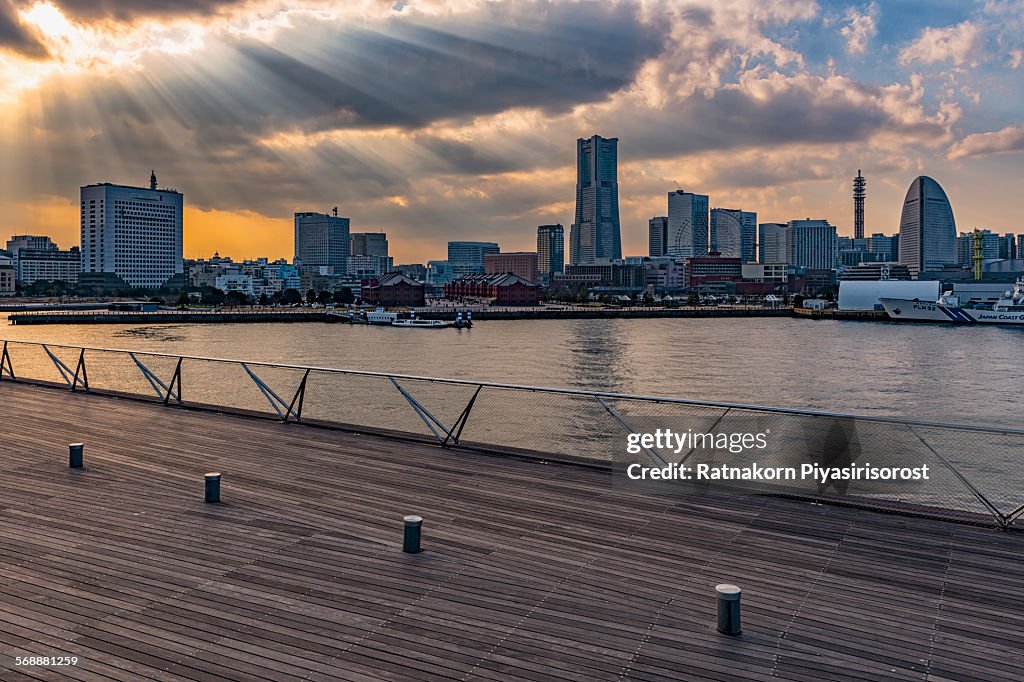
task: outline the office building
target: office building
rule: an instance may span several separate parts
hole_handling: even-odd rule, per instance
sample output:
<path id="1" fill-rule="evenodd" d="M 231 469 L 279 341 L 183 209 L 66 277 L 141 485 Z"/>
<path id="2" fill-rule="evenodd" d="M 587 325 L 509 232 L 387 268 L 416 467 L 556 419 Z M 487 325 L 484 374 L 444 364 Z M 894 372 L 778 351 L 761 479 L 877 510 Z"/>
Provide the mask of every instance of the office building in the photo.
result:
<path id="1" fill-rule="evenodd" d="M 787 242 L 787 225 L 783 223 L 761 223 L 758 228 L 759 233 L 758 240 L 758 262 L 763 263 L 788 263 Z"/>
<path id="2" fill-rule="evenodd" d="M 104 183 L 84 186 L 80 189 L 81 213 L 81 267 L 80 284 L 111 290 L 124 287 L 153 289 L 168 285 L 184 285 L 182 249 L 183 225 L 183 194 L 171 189 L 158 189 L 154 173 L 147 188 Z"/>
<path id="3" fill-rule="evenodd" d="M 757 219 L 756 213 L 734 209 L 713 208 L 710 214 L 710 250 L 719 254 L 723 257 L 740 258 L 744 262 L 752 262 L 756 260 Z"/>
<path id="4" fill-rule="evenodd" d="M 590 139 L 577 139 L 577 174 L 575 219 L 570 231 L 570 262 L 574 264 L 589 264 L 621 259 L 621 243 L 618 198 L 617 167 L 617 138 L 605 138 L 595 135 Z"/>
<path id="5" fill-rule="evenodd" d="M 500 252 L 499 244 L 491 242 L 461 241 L 449 241 L 448 246 L 448 261 L 456 278 L 470 274 L 484 274 L 484 262 L 486 254 L 496 254 Z"/>
<path id="6" fill-rule="evenodd" d="M 918 176 L 911 184 L 906 195 L 901 214 L 899 252 L 899 262 L 907 265 L 913 276 L 917 277 L 920 272 L 927 270 L 940 270 L 957 264 L 956 228 L 953 212 L 947 196 L 940 185 L 930 177 Z"/>
<path id="7" fill-rule="evenodd" d="M 655 216 L 649 219 L 649 256 L 653 258 L 659 258 L 667 256 L 668 242 L 668 216 Z"/>
<path id="8" fill-rule="evenodd" d="M 1004 259 L 1017 259 L 1022 257 L 1017 250 L 1016 235 L 1010 233 L 1006 233 L 1000 237 L 999 248 L 999 258 Z"/>
<path id="9" fill-rule="evenodd" d="M 435 287 L 442 287 L 456 278 L 452 267 L 448 260 L 432 260 L 427 262 L 426 275 L 426 283 Z"/>
<path id="10" fill-rule="evenodd" d="M 1005 249 L 1000 236 L 989 229 L 979 230 L 981 238 L 981 255 L 983 260 L 989 260 L 1003 258 L 1001 251 Z M 974 241 L 974 232 L 961 232 L 957 239 L 957 263 L 962 268 L 969 269 L 973 267 L 975 250 Z"/>
<path id="11" fill-rule="evenodd" d="M 838 240 L 835 227 L 826 220 L 791 220 L 787 225 L 787 263 L 810 270 L 830 270 L 836 268 L 838 255 Z"/>
<path id="12" fill-rule="evenodd" d="M 350 218 L 338 217 L 336 209 L 333 215 L 311 212 L 298 212 L 294 214 L 294 263 L 305 268 L 326 268 L 319 273 L 326 275 L 344 275 L 348 266 L 346 260 L 350 255 Z"/>
<path id="13" fill-rule="evenodd" d="M 707 255 L 709 248 L 709 197 L 680 190 L 668 193 L 667 255 L 679 258 L 699 257 Z"/>
<path id="14" fill-rule="evenodd" d="M 894 262 L 898 261 L 898 235 L 888 236 L 881 233 L 876 233 L 871 235 L 867 240 L 868 251 L 879 255 L 877 261 L 886 262 Z"/>
<path id="15" fill-rule="evenodd" d="M 546 282 L 552 273 L 563 273 L 565 259 L 564 254 L 564 227 L 560 224 L 538 226 L 537 239 L 538 270 L 541 278 Z"/>
<path id="16" fill-rule="evenodd" d="M 352 233 L 350 236 L 350 256 L 372 256 L 386 258 L 388 257 L 388 242 L 386 233 L 382 232 L 375 233 Z"/>
<path id="17" fill-rule="evenodd" d="M 58 281 L 77 285 L 81 268 L 81 255 L 79 247 L 73 247 L 68 250 L 61 250 L 48 236 L 16 235 L 7 242 L 6 251 L 10 254 L 18 283 L 28 286 L 38 281 Z"/>
<path id="18" fill-rule="evenodd" d="M 13 259 L 6 257 L 0 256 L 0 296 L 9 296 L 16 294 L 16 274 Z"/>
<path id="19" fill-rule="evenodd" d="M 533 252 L 508 252 L 510 253 L 487 254 L 485 258 L 484 269 L 485 274 L 503 274 L 510 273 L 530 282 L 538 282 L 538 254 Z"/>

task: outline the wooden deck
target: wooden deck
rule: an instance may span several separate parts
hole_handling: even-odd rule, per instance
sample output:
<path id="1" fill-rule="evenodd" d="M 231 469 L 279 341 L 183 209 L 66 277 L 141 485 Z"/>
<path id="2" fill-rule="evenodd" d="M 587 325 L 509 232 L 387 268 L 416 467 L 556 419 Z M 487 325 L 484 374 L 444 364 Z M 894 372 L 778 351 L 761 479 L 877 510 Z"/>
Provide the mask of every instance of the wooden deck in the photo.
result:
<path id="1" fill-rule="evenodd" d="M 1008 680 L 1024 678 L 1024 534 L 771 498 L 650 498 L 611 491 L 609 474 L 594 469 L 461 452 L 407 442 L 3 382 L 0 386 L 0 419 L 4 425 L 0 475 L 0 679 L 159 680 L 693 680 L 697 679 Z M 744 635 L 729 638 L 715 632 L 713 585 L 733 581 L 743 588 Z M 423 515 L 425 553 L 410 556 L 400 551 L 402 515 Z M 78 666 L 58 669 L 13 667 L 13 655 L 78 655 Z M 204 504 L 202 475 L 222 471 L 224 504 Z M 67 442 L 85 441 L 85 470 L 67 469 Z"/>

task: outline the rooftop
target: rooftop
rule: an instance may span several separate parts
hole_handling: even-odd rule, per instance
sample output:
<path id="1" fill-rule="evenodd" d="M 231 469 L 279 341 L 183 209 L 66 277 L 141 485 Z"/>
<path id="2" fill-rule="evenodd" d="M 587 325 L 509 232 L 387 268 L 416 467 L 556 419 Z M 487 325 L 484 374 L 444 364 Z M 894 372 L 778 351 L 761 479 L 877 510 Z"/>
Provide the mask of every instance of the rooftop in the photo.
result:
<path id="1" fill-rule="evenodd" d="M 600 469 L 484 454 L 393 439 L 6 382 L 0 383 L 0 417 L 7 426 L 0 465 L 0 656 L 77 654 L 79 665 L 62 673 L 82 679 L 460 680 L 1015 679 L 1024 656 L 1024 534 L 768 497 L 648 497 L 611 490 L 609 473 Z M 744 634 L 731 638 L 715 632 L 713 587 L 731 581 L 743 587 Z M 401 518 L 410 512 L 424 516 L 424 553 L 401 553 Z M 223 472 L 223 504 L 203 503 L 203 473 Z M 84 441 L 86 469 L 67 469 L 67 443 Z M 0 677 L 13 673 L 5 659 Z"/>

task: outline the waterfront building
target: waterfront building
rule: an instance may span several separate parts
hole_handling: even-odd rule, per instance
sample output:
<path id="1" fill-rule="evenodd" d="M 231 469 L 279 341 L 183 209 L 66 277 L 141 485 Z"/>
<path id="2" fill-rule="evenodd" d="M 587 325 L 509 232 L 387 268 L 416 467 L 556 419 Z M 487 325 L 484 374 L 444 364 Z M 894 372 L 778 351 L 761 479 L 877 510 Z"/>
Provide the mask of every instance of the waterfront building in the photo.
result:
<path id="1" fill-rule="evenodd" d="M 644 265 L 631 265 L 621 262 L 587 265 L 567 265 L 564 273 L 552 276 L 552 287 L 559 288 L 586 287 L 634 289 L 645 288 L 647 281 L 647 271 Z"/>
<path id="2" fill-rule="evenodd" d="M 851 267 L 844 268 L 839 274 L 839 281 L 867 281 L 900 280 L 911 280 L 912 276 L 907 265 L 891 262 L 864 262 Z"/>
<path id="3" fill-rule="evenodd" d="M 686 259 L 687 281 L 687 287 L 695 289 L 707 284 L 727 282 L 735 282 L 743 280 L 743 263 L 741 258 L 733 257 L 703 256 Z"/>
<path id="4" fill-rule="evenodd" d="M 491 242 L 465 241 L 448 241 L 448 262 L 456 278 L 470 274 L 483 274 L 485 257 L 488 254 L 496 254 L 500 252 L 499 244 Z"/>
<path id="5" fill-rule="evenodd" d="M 783 223 L 761 223 L 758 228 L 758 263 L 783 263 L 788 262 L 787 241 L 787 225 Z"/>
<path id="6" fill-rule="evenodd" d="M 4 256 L 0 256 L 0 296 L 9 296 L 16 294 L 16 274 L 13 259 Z"/>
<path id="7" fill-rule="evenodd" d="M 77 285 L 81 268 L 81 254 L 78 246 L 67 250 L 61 250 L 48 236 L 16 235 L 7 241 L 6 250 L 11 256 L 16 275 L 16 280 L 24 286 L 30 285 L 38 281 L 58 281 Z"/>
<path id="8" fill-rule="evenodd" d="M 710 250 L 719 254 L 724 257 L 740 258 L 745 262 L 751 262 L 756 261 L 757 213 L 735 209 L 713 208 L 710 213 Z"/>
<path id="9" fill-rule="evenodd" d="M 361 288 L 361 296 L 364 302 L 374 305 L 388 307 L 422 307 L 425 302 L 425 285 L 399 272 L 392 272 L 366 281 Z"/>
<path id="10" fill-rule="evenodd" d="M 252 276 L 238 272 L 234 273 L 220 275 L 215 278 L 214 287 L 219 290 L 225 293 L 234 292 L 239 292 L 251 298 L 257 295 L 254 288 Z"/>
<path id="11" fill-rule="evenodd" d="M 698 257 L 707 255 L 709 248 L 709 196 L 696 194 L 679 189 L 668 194 L 668 218 L 666 255 L 678 258 Z"/>
<path id="12" fill-rule="evenodd" d="M 577 173 L 575 218 L 570 231 L 570 263 L 575 264 L 592 264 L 605 261 L 621 259 L 621 241 L 619 215 L 617 171 L 617 138 L 605 138 L 595 135 L 588 139 L 581 138 L 577 140 Z"/>
<path id="13" fill-rule="evenodd" d="M 782 262 L 780 263 L 743 263 L 741 271 L 743 281 L 785 283 L 788 281 L 789 267 L 787 263 Z"/>
<path id="14" fill-rule="evenodd" d="M 826 220 L 803 219 L 789 221 L 786 231 L 787 239 L 787 256 L 786 261 L 793 265 L 814 270 L 831 270 L 837 266 L 838 241 L 835 227 Z"/>
<path id="15" fill-rule="evenodd" d="M 326 272 L 318 269 L 319 274 L 343 275 L 347 268 L 346 260 L 350 254 L 350 218 L 337 216 L 337 209 L 334 215 L 312 212 L 298 212 L 294 214 L 294 263 L 303 267 L 327 268 Z"/>
<path id="16" fill-rule="evenodd" d="M 1024 259 L 1024 234 L 1017 235 L 1016 256 L 1017 259 Z"/>
<path id="17" fill-rule="evenodd" d="M 386 233 L 382 232 L 374 233 L 351 233 L 350 238 L 350 256 L 371 256 L 384 258 L 388 258 L 388 242 Z"/>
<path id="18" fill-rule="evenodd" d="M 668 216 L 655 216 L 649 219 L 649 256 L 653 258 L 663 257 L 667 256 L 668 242 Z"/>
<path id="19" fill-rule="evenodd" d="M 956 227 L 952 208 L 945 192 L 935 180 L 927 176 L 918 176 L 910 185 L 903 205 L 900 224 L 899 261 L 907 266 L 915 277 L 924 270 L 936 270 L 957 264 Z"/>
<path id="20" fill-rule="evenodd" d="M 102 183 L 80 187 L 81 231 L 81 284 L 106 289 L 127 287 L 151 289 L 184 284 L 182 249 L 183 223 L 183 194 L 171 189 L 157 189 L 156 174 L 152 174 L 149 188 Z"/>
<path id="21" fill-rule="evenodd" d="M 484 269 L 485 274 L 500 274 L 511 273 L 531 282 L 539 282 L 538 275 L 538 253 L 530 252 L 507 252 L 509 253 L 487 254 L 485 258 Z"/>
<path id="22" fill-rule="evenodd" d="M 657 289 L 673 289 L 686 288 L 686 274 L 685 261 L 669 257 L 648 257 L 642 259 L 642 264 L 645 268 L 645 277 L 647 285 L 653 286 Z M 631 264 L 628 258 L 626 264 Z"/>
<path id="23" fill-rule="evenodd" d="M 534 306 L 540 303 L 540 285 L 511 273 L 487 274 L 468 275 L 455 280 L 445 286 L 445 297 L 451 299 L 460 299 L 467 298 L 482 299 L 494 306 Z"/>
<path id="24" fill-rule="evenodd" d="M 537 239 L 538 270 L 542 280 L 547 281 L 552 273 L 563 273 L 565 259 L 564 252 L 564 227 L 560 224 L 551 224 L 538 226 Z"/>

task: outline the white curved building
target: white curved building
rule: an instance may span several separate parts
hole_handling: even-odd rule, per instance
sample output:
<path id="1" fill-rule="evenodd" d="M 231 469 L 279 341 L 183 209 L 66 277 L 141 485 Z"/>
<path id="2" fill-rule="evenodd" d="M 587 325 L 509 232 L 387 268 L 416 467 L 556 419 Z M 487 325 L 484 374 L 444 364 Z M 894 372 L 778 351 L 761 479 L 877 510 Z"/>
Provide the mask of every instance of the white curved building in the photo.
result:
<path id="1" fill-rule="evenodd" d="M 957 264 L 956 228 L 952 208 L 945 192 L 935 180 L 927 176 L 919 176 L 910 185 L 904 203 L 900 220 L 899 263 L 907 265 L 913 277 L 917 277 L 920 272 Z"/>

